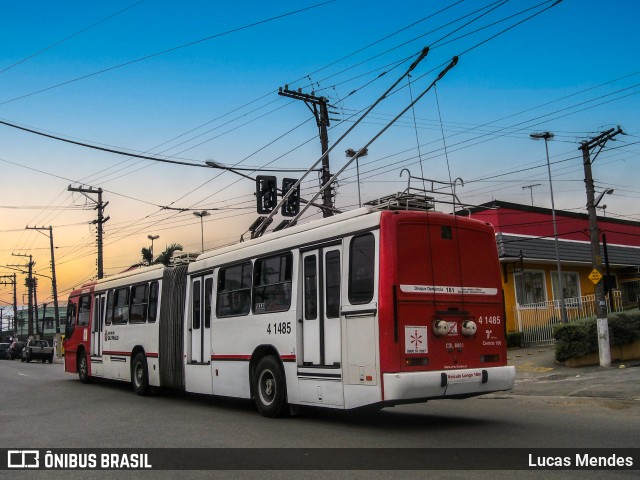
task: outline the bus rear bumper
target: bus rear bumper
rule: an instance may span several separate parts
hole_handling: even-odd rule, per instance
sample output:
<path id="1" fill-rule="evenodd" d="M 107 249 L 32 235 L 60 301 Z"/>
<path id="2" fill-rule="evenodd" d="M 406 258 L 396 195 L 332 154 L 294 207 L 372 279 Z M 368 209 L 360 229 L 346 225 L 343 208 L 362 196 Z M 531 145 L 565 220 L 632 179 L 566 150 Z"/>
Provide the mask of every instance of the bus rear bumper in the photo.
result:
<path id="1" fill-rule="evenodd" d="M 504 366 L 479 369 L 465 369 L 444 371 L 391 373 L 383 374 L 384 396 L 384 402 L 407 401 L 422 399 L 447 398 L 462 398 L 487 393 L 512 389 L 515 381 L 515 366 Z"/>

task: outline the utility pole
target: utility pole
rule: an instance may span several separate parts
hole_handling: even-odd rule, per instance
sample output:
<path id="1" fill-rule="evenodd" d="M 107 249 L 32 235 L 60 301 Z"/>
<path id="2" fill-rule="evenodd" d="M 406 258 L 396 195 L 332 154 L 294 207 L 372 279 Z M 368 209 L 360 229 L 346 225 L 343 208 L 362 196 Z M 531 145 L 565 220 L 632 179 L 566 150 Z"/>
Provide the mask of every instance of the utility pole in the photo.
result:
<path id="1" fill-rule="evenodd" d="M 289 90 L 286 84 L 284 88 L 280 88 L 278 94 L 282 96 L 304 101 L 307 106 L 315 117 L 319 132 L 323 157 L 322 164 L 321 187 L 330 182 L 331 176 L 329 167 L 328 142 L 328 137 L 327 128 L 330 124 L 328 105 L 328 100 L 324 97 L 318 97 L 313 94 L 308 94 L 302 93 L 300 89 L 296 91 Z M 333 195 L 331 187 L 323 190 L 323 216 L 328 217 L 333 215 Z"/>
<path id="2" fill-rule="evenodd" d="M 52 291 L 54 306 L 55 329 L 57 334 L 61 333 L 60 332 L 59 315 L 59 308 L 57 292 L 57 286 L 55 265 L 54 244 L 52 226 L 47 227 L 49 228 L 41 227 L 28 227 L 27 225 L 26 229 L 36 230 L 38 231 L 45 230 L 49 230 L 50 247 L 51 253 Z"/>
<path id="3" fill-rule="evenodd" d="M 34 263 L 32 260 L 32 255 L 22 254 L 16 254 L 12 253 L 13 256 L 29 257 L 28 268 L 27 286 L 28 290 L 28 336 L 30 337 L 34 334 L 33 327 L 33 269 Z M 16 265 L 14 266 L 20 267 L 20 265 Z"/>
<path id="4" fill-rule="evenodd" d="M 4 285 L 13 284 L 13 330 L 14 334 L 17 334 L 17 282 L 16 273 L 9 275 L 0 276 L 0 284 Z"/>
<path id="5" fill-rule="evenodd" d="M 92 188 L 75 188 L 70 185 L 69 184 L 68 191 L 75 192 L 79 192 L 85 194 L 98 194 L 98 199 L 97 201 L 87 195 L 86 196 L 97 205 L 95 207 L 98 211 L 98 215 L 97 219 L 91 223 L 97 224 L 97 246 L 98 250 L 97 267 L 97 275 L 98 279 L 102 279 L 104 270 L 103 265 L 103 224 L 107 222 L 110 217 L 104 217 L 103 213 L 105 208 L 109 202 L 103 203 L 102 200 L 102 194 L 103 190 L 100 188 L 96 189 Z"/>
<path id="6" fill-rule="evenodd" d="M 603 149 L 606 142 L 624 131 L 618 126 L 617 129 L 610 129 L 589 140 L 581 142 L 580 150 L 582 151 L 587 201 L 591 247 L 593 274 L 600 275 L 600 279 L 595 286 L 595 299 L 596 303 L 599 358 L 601 367 L 610 367 L 611 361 L 606 302 L 604 294 L 604 286 L 601 279 L 602 273 L 602 258 L 600 254 L 599 232 L 597 222 L 596 206 L 594 201 L 595 190 L 592 172 L 592 163 Z M 592 159 L 590 153 L 595 147 L 600 147 Z"/>

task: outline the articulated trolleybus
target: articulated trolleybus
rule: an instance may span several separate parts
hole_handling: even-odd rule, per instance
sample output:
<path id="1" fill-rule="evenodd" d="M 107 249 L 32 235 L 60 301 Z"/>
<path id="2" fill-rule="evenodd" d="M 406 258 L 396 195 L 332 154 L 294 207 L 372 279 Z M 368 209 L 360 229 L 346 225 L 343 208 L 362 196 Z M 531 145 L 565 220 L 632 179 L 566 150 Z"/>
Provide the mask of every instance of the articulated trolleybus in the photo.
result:
<path id="1" fill-rule="evenodd" d="M 501 283 L 493 228 L 487 223 L 457 216 L 432 212 L 373 210 L 364 208 L 280 231 L 255 239 L 202 254 L 192 264 L 142 268 L 88 284 L 73 292 L 69 298 L 64 368 L 86 382 L 95 377 L 130 381 L 137 394 L 146 394 L 151 387 L 169 387 L 197 393 L 253 399 L 263 416 L 285 415 L 293 405 L 349 409 L 367 406 L 387 406 L 438 399 L 463 398 L 513 388 L 515 368 L 507 366 Z"/>

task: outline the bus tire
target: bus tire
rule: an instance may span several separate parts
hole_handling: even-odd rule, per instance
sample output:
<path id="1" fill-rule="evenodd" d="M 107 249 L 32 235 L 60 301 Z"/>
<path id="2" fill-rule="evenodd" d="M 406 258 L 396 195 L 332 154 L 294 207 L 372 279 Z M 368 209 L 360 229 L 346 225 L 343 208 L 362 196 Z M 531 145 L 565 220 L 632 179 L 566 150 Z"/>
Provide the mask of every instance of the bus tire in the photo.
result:
<path id="1" fill-rule="evenodd" d="M 78 360 L 77 370 L 79 379 L 82 383 L 90 383 L 90 378 L 88 370 L 88 366 L 87 359 L 85 351 L 81 351 Z"/>
<path id="2" fill-rule="evenodd" d="M 144 396 L 148 394 L 150 390 L 148 376 L 148 370 L 146 358 L 143 353 L 138 353 L 135 357 L 132 365 L 131 380 L 134 392 L 138 395 Z"/>
<path id="3" fill-rule="evenodd" d="M 288 410 L 287 405 L 285 376 L 281 366 L 275 356 L 265 356 L 258 361 L 254 374 L 253 385 L 254 400 L 259 411 L 263 416 L 272 418 L 285 415 Z"/>

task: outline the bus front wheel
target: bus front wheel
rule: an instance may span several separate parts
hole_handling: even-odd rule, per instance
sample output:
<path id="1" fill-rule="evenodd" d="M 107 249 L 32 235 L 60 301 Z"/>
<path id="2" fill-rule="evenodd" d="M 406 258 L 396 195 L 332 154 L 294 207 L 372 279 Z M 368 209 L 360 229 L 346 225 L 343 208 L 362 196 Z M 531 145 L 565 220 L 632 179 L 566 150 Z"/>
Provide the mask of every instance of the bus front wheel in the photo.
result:
<path id="1" fill-rule="evenodd" d="M 266 356 L 259 360 L 254 373 L 253 388 L 254 398 L 257 408 L 263 416 L 270 417 L 276 417 L 283 416 L 287 412 L 286 389 L 284 373 L 280 364 L 274 356 Z"/>
<path id="2" fill-rule="evenodd" d="M 79 358 L 77 370 L 79 379 L 82 383 L 89 383 L 90 377 L 88 371 L 88 365 L 85 351 L 82 351 Z"/>
<path id="3" fill-rule="evenodd" d="M 148 370 L 146 358 L 143 353 L 138 353 L 135 357 L 132 366 L 132 384 L 135 393 L 143 396 L 148 394 L 150 389 L 148 378 Z"/>

